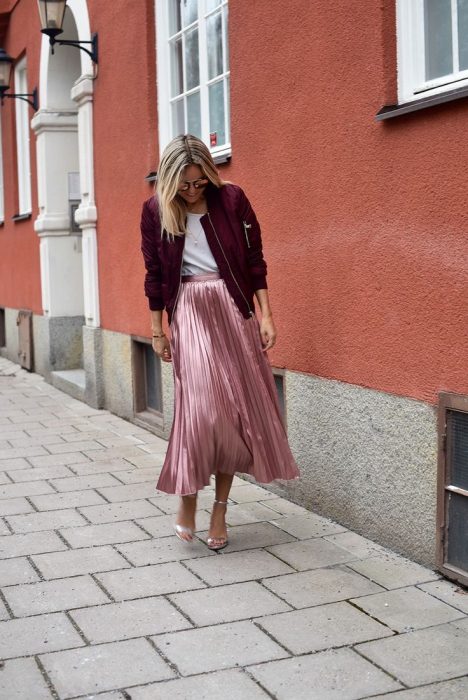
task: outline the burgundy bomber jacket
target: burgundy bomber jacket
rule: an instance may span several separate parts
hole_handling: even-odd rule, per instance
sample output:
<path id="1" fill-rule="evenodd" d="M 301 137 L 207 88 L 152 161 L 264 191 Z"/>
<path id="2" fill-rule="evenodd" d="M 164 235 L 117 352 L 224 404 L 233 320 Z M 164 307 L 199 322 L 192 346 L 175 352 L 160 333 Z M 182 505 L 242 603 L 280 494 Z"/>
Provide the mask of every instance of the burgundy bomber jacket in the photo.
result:
<path id="1" fill-rule="evenodd" d="M 210 182 L 205 191 L 208 211 L 200 219 L 210 248 L 226 286 L 245 319 L 254 315 L 254 292 L 259 289 L 267 289 L 267 265 L 263 256 L 261 230 L 258 221 L 249 201 L 241 187 L 232 183 L 218 188 Z M 166 310 L 170 324 L 179 293 L 185 236 L 176 236 L 172 242 L 167 234 L 162 235 L 157 199 L 153 196 L 143 203 L 141 220 L 142 250 L 146 269 L 145 284 L 145 294 L 148 298 L 150 310 Z"/>

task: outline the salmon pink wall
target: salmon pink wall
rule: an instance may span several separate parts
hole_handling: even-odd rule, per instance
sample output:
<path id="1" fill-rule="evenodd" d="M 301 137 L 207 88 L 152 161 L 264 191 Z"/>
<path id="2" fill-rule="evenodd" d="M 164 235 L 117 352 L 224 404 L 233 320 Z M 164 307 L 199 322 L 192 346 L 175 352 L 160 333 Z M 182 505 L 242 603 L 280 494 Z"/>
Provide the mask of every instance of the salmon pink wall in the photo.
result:
<path id="1" fill-rule="evenodd" d="M 38 314 L 42 313 L 40 275 L 39 239 L 33 228 L 33 223 L 37 210 L 37 189 L 35 136 L 30 130 L 30 148 L 32 185 L 32 215 L 30 219 L 14 222 L 10 219 L 18 212 L 18 194 L 16 160 L 15 99 L 5 99 L 0 115 L 2 122 L 2 135 L 5 205 L 5 223 L 0 229 L 0 306 L 31 309 Z M 13 59 L 18 60 L 24 55 L 27 47 L 27 70 L 30 93 L 35 86 L 39 87 L 39 69 L 41 36 L 36 6 L 31 11 L 31 3 L 27 0 L 19 0 L 11 17 L 3 47 Z M 34 116 L 33 108 L 29 109 L 29 117 Z M 14 81 L 9 91 L 14 93 Z"/>

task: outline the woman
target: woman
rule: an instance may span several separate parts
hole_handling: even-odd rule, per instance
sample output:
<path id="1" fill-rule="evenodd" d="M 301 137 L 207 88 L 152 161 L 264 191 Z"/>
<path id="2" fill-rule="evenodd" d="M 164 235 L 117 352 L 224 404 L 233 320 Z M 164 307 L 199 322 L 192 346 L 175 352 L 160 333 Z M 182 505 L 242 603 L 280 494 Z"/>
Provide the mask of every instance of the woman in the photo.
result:
<path id="1" fill-rule="evenodd" d="M 195 528 L 196 497 L 198 490 L 209 484 L 211 474 L 215 474 L 215 496 L 207 542 L 210 549 L 219 550 L 228 544 L 225 518 L 226 508 L 234 472 L 248 473 L 261 483 L 299 477 L 299 471 L 289 448 L 280 410 L 273 376 L 266 353 L 275 343 L 276 333 L 268 296 L 260 227 L 249 201 L 239 186 L 222 181 L 209 151 L 202 141 L 190 134 L 174 138 L 162 153 L 155 196 L 144 202 L 141 221 L 142 249 L 146 268 L 145 289 L 151 312 L 154 351 L 163 361 L 172 362 L 175 386 L 174 418 L 165 460 L 157 485 L 158 490 L 182 495 L 174 531 L 181 540 L 192 541 Z M 167 313 L 171 338 L 167 338 L 162 327 L 163 308 Z M 254 309 L 254 293 L 260 306 L 261 322 L 257 320 Z"/>

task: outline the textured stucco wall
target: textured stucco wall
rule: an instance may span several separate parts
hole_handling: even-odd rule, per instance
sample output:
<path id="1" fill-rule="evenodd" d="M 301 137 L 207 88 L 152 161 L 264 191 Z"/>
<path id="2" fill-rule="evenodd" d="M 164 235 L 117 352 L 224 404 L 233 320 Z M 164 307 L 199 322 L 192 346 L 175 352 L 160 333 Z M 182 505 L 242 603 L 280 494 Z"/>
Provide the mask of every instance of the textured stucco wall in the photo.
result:
<path id="1" fill-rule="evenodd" d="M 425 403 L 346 384 L 287 371 L 285 378 L 289 443 L 301 469 L 301 479 L 280 486 L 280 491 L 294 500 L 380 543 L 426 564 L 435 565 L 437 450 L 436 410 Z"/>

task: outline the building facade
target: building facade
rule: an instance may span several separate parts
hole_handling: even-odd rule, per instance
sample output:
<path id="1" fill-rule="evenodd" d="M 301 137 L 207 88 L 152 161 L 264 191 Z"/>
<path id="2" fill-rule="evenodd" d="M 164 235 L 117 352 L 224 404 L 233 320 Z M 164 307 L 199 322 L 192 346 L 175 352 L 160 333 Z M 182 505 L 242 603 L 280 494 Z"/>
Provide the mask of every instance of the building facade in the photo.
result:
<path id="1" fill-rule="evenodd" d="M 283 404 L 290 443 L 303 474 L 300 481 L 274 487 L 300 503 L 425 564 L 437 565 L 448 575 L 461 581 L 468 568 L 468 370 L 468 324 L 466 305 L 468 274 L 467 212 L 465 203 L 468 91 L 468 3 L 396 0 L 326 3 L 298 0 L 287 6 L 275 0 L 145 0 L 139 3 L 67 0 L 63 38 L 85 41 L 99 34 L 99 64 L 73 46 L 56 46 L 53 56 L 33 0 L 0 1 L 1 46 L 14 60 L 11 92 L 38 90 L 38 110 L 17 99 L 5 99 L 1 114 L 2 182 L 0 261 L 1 353 L 15 361 L 22 360 L 52 383 L 95 407 L 103 407 L 168 437 L 172 418 L 172 367 L 157 359 L 150 347 L 150 317 L 143 291 L 144 271 L 139 238 L 141 203 L 152 194 L 160 152 L 173 135 L 187 131 L 201 136 L 211 148 L 223 178 L 241 184 L 253 204 L 262 227 L 271 301 L 278 332 L 278 343 L 269 355 Z"/>

